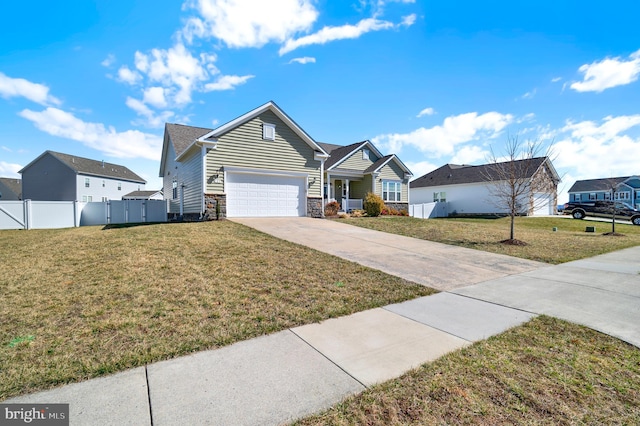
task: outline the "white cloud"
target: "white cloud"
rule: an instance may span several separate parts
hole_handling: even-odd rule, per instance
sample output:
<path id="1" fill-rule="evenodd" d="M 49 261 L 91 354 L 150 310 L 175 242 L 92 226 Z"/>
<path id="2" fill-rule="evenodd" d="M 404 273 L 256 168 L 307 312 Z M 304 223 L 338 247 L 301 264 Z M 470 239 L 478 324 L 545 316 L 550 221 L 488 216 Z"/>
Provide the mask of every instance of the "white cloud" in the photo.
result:
<path id="1" fill-rule="evenodd" d="M 130 70 L 127 66 L 122 66 L 118 71 L 118 80 L 133 85 L 141 81 L 142 77 L 138 72 L 134 70 Z"/>
<path id="2" fill-rule="evenodd" d="M 556 78 L 552 78 L 551 81 L 552 82 L 554 82 L 552 83 L 558 82 L 562 80 L 562 77 L 554 77 Z"/>
<path id="3" fill-rule="evenodd" d="M 114 54 L 108 54 L 106 58 L 101 62 L 101 65 L 105 67 L 109 67 L 115 63 L 116 62 L 116 58 Z"/>
<path id="4" fill-rule="evenodd" d="M 435 114 L 435 112 L 434 108 L 430 107 L 428 107 L 420 111 L 416 117 L 419 118 L 427 115 L 429 116 Z"/>
<path id="5" fill-rule="evenodd" d="M 187 3 L 187 7 L 195 9 L 200 16 L 188 20 L 182 32 L 182 36 L 187 42 L 191 42 L 194 37 L 214 37 L 222 41 L 229 47 L 235 48 L 252 47 L 260 47 L 270 42 L 276 42 L 280 43 L 299 32 L 309 30 L 318 17 L 318 12 L 315 8 L 312 0 L 279 0 L 276 5 L 272 2 L 261 0 L 192 0 Z"/>
<path id="6" fill-rule="evenodd" d="M 439 157 L 453 154 L 457 145 L 463 144 L 480 138 L 487 139 L 498 137 L 504 128 L 515 119 L 511 114 L 501 114 L 497 112 L 490 112 L 479 115 L 475 112 L 454 116 L 447 117 L 442 124 L 429 128 L 422 127 L 407 133 L 382 134 L 371 139 L 373 143 L 385 148 L 389 152 L 399 153 L 405 145 L 412 146 L 425 153 Z"/>
<path id="7" fill-rule="evenodd" d="M 56 108 L 50 107 L 39 112 L 26 109 L 20 112 L 20 116 L 34 123 L 37 128 L 52 135 L 78 141 L 109 156 L 123 158 L 144 158 L 154 160 L 159 160 L 162 144 L 162 140 L 159 136 L 145 133 L 135 130 L 130 130 L 118 133 L 112 126 L 107 127 L 103 124 L 86 122 L 76 117 L 72 114 Z"/>
<path id="8" fill-rule="evenodd" d="M 590 64 L 585 64 L 580 67 L 579 71 L 584 74 L 583 81 L 575 82 L 570 85 L 571 88 L 579 92 L 588 92 L 590 91 L 601 92 L 607 89 L 622 85 L 627 85 L 637 80 L 640 73 L 640 49 L 630 55 L 628 60 L 621 59 L 620 57 L 612 58 L 607 58 L 601 61 L 597 61 Z"/>
<path id="9" fill-rule="evenodd" d="M 536 95 L 537 91 L 537 90 L 535 87 L 534 89 L 528 92 L 527 92 L 520 97 L 523 99 L 531 99 Z"/>
<path id="10" fill-rule="evenodd" d="M 355 25 L 348 24 L 340 26 L 326 26 L 317 32 L 297 39 L 288 39 L 284 45 L 280 48 L 279 52 L 280 56 L 304 46 L 319 44 L 324 44 L 332 41 L 344 39 L 353 39 L 358 38 L 364 34 L 373 31 L 377 31 L 396 28 L 396 25 L 389 21 L 381 20 L 374 18 L 368 18 L 360 21 Z"/>
<path id="11" fill-rule="evenodd" d="M 23 97 L 29 100 L 45 106 L 50 105 L 60 105 L 62 101 L 49 94 L 49 88 L 45 85 L 31 82 L 25 79 L 19 78 L 11 78 L 0 72 L 0 96 L 4 98 Z"/>
<path id="12" fill-rule="evenodd" d="M 316 58 L 312 57 L 297 57 L 299 58 L 294 58 L 289 61 L 289 64 L 296 63 L 303 64 L 312 63 L 316 63 Z"/>
<path id="13" fill-rule="evenodd" d="M 427 161 L 421 161 L 419 162 L 405 162 L 406 165 L 413 174 L 413 180 L 422 176 L 436 169 L 443 164 L 437 165 Z"/>
<path id="14" fill-rule="evenodd" d="M 157 108 L 164 108 L 168 105 L 165 96 L 165 90 L 163 87 L 159 87 L 153 86 L 155 87 L 150 87 L 144 90 L 143 97 L 143 102 L 151 105 Z"/>
<path id="15" fill-rule="evenodd" d="M 20 174 L 17 172 L 23 168 L 21 165 L 13 163 L 8 163 L 0 160 L 0 176 L 5 177 L 13 177 L 20 178 Z"/>
<path id="16" fill-rule="evenodd" d="M 454 164 L 471 164 L 475 163 L 480 162 L 484 163 L 489 157 L 489 151 L 485 150 L 481 146 L 473 145 L 468 145 L 455 150 L 455 155 L 451 158 L 450 162 Z"/>
<path id="17" fill-rule="evenodd" d="M 127 96 L 126 105 L 133 110 L 145 120 L 136 120 L 132 121 L 132 125 L 141 125 L 153 128 L 160 128 L 164 126 L 165 122 L 175 115 L 170 111 L 164 111 L 157 114 L 141 101 Z"/>
<path id="18" fill-rule="evenodd" d="M 558 131 L 558 141 L 553 145 L 552 150 L 558 156 L 554 160 L 555 168 L 568 170 L 571 177 L 564 179 L 570 186 L 575 180 L 601 178 L 638 174 L 637 158 L 629 153 L 640 152 L 640 138 L 629 133 L 640 125 L 640 115 L 629 116 L 605 117 L 599 124 L 593 121 L 573 122 L 568 121 L 566 125 Z"/>
<path id="19" fill-rule="evenodd" d="M 145 75 L 150 82 L 159 83 L 168 90 L 163 94 L 171 93 L 172 97 L 171 101 L 181 106 L 191 102 L 191 95 L 193 90 L 197 89 L 199 84 L 209 78 L 209 72 L 218 72 L 213 63 L 216 59 L 215 55 L 201 55 L 195 58 L 190 51 L 181 43 L 177 43 L 171 49 L 152 49 L 149 55 L 136 51 L 135 58 L 136 69 Z"/>
<path id="20" fill-rule="evenodd" d="M 206 84 L 204 87 L 204 91 L 217 91 L 232 90 L 236 87 L 245 83 L 250 79 L 254 77 L 253 75 L 240 76 L 232 75 L 225 75 L 219 77 L 215 82 Z"/>
<path id="21" fill-rule="evenodd" d="M 413 14 L 403 17 L 401 25 L 408 27 L 413 25 L 415 22 L 417 17 L 416 14 Z"/>

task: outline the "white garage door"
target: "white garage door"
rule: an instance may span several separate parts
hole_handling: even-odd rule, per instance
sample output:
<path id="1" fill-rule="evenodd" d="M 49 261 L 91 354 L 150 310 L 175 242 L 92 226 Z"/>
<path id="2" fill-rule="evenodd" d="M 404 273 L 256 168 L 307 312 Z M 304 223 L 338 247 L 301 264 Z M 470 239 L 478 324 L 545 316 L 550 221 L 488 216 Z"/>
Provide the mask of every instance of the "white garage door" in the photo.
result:
<path id="1" fill-rule="evenodd" d="M 292 216 L 304 216 L 306 200 L 304 188 L 306 180 L 302 177 L 295 177 L 238 173 L 227 173 L 225 188 L 227 196 L 227 217 L 269 217 Z"/>
<path id="2" fill-rule="evenodd" d="M 553 214 L 552 206 L 553 208 L 552 198 L 550 194 L 544 193 L 535 193 L 533 198 L 534 202 L 534 209 L 533 216 L 549 215 Z"/>

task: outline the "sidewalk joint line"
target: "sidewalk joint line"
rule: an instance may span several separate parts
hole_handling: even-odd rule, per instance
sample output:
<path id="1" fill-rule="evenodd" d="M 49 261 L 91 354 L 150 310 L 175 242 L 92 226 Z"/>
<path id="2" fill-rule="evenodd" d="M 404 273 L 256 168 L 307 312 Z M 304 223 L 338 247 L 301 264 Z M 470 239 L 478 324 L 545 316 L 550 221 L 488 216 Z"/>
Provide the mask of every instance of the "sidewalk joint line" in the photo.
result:
<path id="1" fill-rule="evenodd" d="M 416 323 L 423 326 L 436 330 L 443 333 L 460 339 L 470 343 L 475 343 L 475 341 L 467 339 L 461 336 L 459 336 L 450 332 L 439 328 L 432 325 L 426 324 L 413 318 L 404 315 L 390 310 L 387 307 L 391 305 L 387 305 L 387 306 L 380 307 L 388 312 Z M 416 300 L 415 298 L 411 300 Z M 430 296 L 425 296 L 428 297 Z"/>
<path id="2" fill-rule="evenodd" d="M 363 386 L 366 391 L 369 387 L 363 383 L 331 359 L 312 345 L 307 341 L 299 335 L 293 331 L 290 327 L 288 330 L 298 338 L 319 354 L 326 359 L 335 366 L 362 386 Z"/>
<path id="3" fill-rule="evenodd" d="M 147 365 L 144 366 L 145 372 L 145 376 L 147 388 L 147 393 L 149 410 L 150 422 L 150 426 L 154 426 L 152 410 L 151 401 L 150 389 L 148 372 Z"/>

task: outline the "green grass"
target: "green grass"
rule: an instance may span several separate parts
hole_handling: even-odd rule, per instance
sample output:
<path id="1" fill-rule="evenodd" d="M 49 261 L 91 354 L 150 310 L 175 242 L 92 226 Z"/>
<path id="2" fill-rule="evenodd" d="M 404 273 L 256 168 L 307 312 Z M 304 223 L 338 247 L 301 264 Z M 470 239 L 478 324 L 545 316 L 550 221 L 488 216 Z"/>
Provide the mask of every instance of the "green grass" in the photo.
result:
<path id="1" fill-rule="evenodd" d="M 640 417 L 640 349 L 587 328 L 544 316 L 504 333 L 447 355 L 433 362 L 411 371 L 401 377 L 378 385 L 358 395 L 349 398 L 325 412 L 299 421 L 295 425 L 439 425 L 462 424 L 497 425 L 564 425 L 577 424 L 594 425 L 613 424 L 628 425 L 637 424 Z"/>
<path id="2" fill-rule="evenodd" d="M 235 223 L 221 222 L 165 224 L 107 229 L 92 227 L 52 230 L 0 231 L 0 399 L 85 379 L 201 350 L 220 347 L 242 340 L 288 328 L 348 314 L 433 293 L 432 290 L 360 265 L 277 239 Z"/>
<path id="3" fill-rule="evenodd" d="M 526 246 L 505 245 L 499 242 L 509 238 L 509 218 L 483 219 L 458 218 L 432 219 L 426 220 L 407 217 L 387 217 L 367 218 L 344 218 L 345 223 L 386 232 L 417 238 L 544 262 L 552 264 L 557 264 L 593 256 L 634 246 L 640 245 L 640 227 L 631 225 L 616 223 L 616 232 L 625 236 L 614 236 L 602 235 L 611 231 L 611 223 L 575 220 L 570 218 L 536 217 L 516 217 L 515 238 L 527 242 Z M 595 226 L 597 233 L 585 233 L 585 226 Z M 554 227 L 558 228 L 557 232 L 551 231 Z"/>

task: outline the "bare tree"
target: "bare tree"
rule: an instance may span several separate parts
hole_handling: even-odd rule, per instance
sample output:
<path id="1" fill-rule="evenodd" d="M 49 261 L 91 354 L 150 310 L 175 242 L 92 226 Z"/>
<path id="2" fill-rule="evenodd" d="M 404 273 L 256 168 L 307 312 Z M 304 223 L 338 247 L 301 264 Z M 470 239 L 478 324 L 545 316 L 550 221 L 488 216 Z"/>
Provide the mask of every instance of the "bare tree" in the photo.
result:
<path id="1" fill-rule="evenodd" d="M 533 192 L 543 190 L 537 187 L 538 183 L 533 179 L 534 175 L 545 161 L 549 161 L 550 149 L 539 140 L 528 140 L 524 142 L 517 135 L 513 136 L 509 135 L 504 150 L 504 155 L 498 157 L 491 147 L 487 165 L 484 169 L 483 176 L 485 181 L 490 183 L 489 188 L 492 203 L 500 209 L 506 211 L 510 219 L 510 238 L 501 242 L 508 244 L 527 244 L 515 239 L 515 217 L 526 213 L 530 210 L 537 208 L 536 201 L 532 196 Z M 556 186 L 559 180 L 556 176 L 551 178 Z M 554 206 L 558 202 L 554 197 Z"/>
<path id="2" fill-rule="evenodd" d="M 616 232 L 616 216 L 620 211 L 621 206 L 615 200 L 615 195 L 618 189 L 619 180 L 614 178 L 610 178 L 605 180 L 604 185 L 606 186 L 606 190 L 610 195 L 610 200 L 612 204 L 608 205 L 606 213 L 611 214 L 612 218 L 612 227 L 610 235 L 619 235 Z"/>

